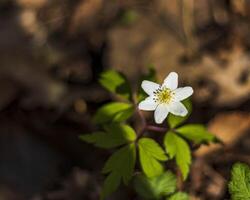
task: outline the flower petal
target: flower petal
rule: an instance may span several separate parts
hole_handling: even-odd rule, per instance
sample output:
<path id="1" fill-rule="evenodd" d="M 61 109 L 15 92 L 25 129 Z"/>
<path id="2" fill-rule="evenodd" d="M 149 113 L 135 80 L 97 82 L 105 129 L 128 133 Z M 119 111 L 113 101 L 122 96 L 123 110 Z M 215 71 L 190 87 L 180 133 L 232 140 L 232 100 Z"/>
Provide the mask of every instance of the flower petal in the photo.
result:
<path id="1" fill-rule="evenodd" d="M 164 104 L 159 104 L 156 109 L 154 113 L 154 117 L 155 121 L 157 124 L 161 124 L 165 119 L 167 117 L 169 110 L 168 112 L 168 107 Z"/>
<path id="2" fill-rule="evenodd" d="M 173 103 L 169 104 L 168 108 L 170 113 L 174 114 L 175 115 L 184 117 L 185 116 L 188 114 L 188 111 L 184 105 L 180 102 L 171 102 Z"/>
<path id="3" fill-rule="evenodd" d="M 178 86 L 178 74 L 175 72 L 171 72 L 165 79 L 162 85 L 162 87 L 166 87 L 172 90 L 175 90 Z"/>
<path id="4" fill-rule="evenodd" d="M 159 88 L 161 86 L 158 84 L 150 81 L 144 80 L 141 85 L 141 86 L 145 92 L 149 95 L 153 95 L 153 92 Z"/>
<path id="5" fill-rule="evenodd" d="M 193 94 L 193 90 L 192 87 L 187 86 L 189 87 L 184 87 L 178 88 L 175 90 L 174 91 L 175 95 L 174 96 L 174 100 L 177 101 L 181 101 L 187 98 Z"/>
<path id="6" fill-rule="evenodd" d="M 147 97 L 147 98 L 139 103 L 138 107 L 140 110 L 151 111 L 156 109 L 157 105 L 157 104 L 153 99 L 152 97 Z"/>

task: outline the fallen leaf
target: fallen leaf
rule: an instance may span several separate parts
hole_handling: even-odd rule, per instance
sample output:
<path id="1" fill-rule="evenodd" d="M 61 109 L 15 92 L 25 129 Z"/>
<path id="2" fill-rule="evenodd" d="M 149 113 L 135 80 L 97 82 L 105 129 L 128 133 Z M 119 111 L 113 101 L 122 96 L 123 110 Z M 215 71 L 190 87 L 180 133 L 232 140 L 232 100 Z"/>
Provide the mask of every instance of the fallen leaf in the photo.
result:
<path id="1" fill-rule="evenodd" d="M 195 153 L 196 157 L 201 157 L 223 148 L 227 148 L 232 146 L 238 142 L 245 134 L 246 132 L 250 127 L 250 114 L 242 112 L 228 112 L 226 113 L 219 114 L 213 119 L 212 119 L 208 126 L 208 130 L 212 133 L 224 143 L 224 145 L 220 144 L 211 144 L 207 146 L 201 146 Z"/>

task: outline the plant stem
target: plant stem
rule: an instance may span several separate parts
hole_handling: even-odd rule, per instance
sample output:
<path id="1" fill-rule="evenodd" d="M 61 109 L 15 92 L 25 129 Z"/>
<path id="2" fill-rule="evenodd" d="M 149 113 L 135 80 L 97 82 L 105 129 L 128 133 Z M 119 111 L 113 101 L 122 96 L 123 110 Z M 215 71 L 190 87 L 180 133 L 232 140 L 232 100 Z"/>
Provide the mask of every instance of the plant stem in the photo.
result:
<path id="1" fill-rule="evenodd" d="M 137 108 L 136 109 L 136 110 L 141 121 L 141 127 L 138 132 L 137 136 L 137 140 L 138 139 L 144 134 L 146 126 L 147 126 L 146 120 L 141 111 Z"/>
<path id="2" fill-rule="evenodd" d="M 146 120 L 141 111 L 141 109 L 140 111 L 138 107 L 136 108 L 139 118 L 140 116 L 141 124 L 142 122 L 142 126 L 144 129 L 147 125 Z"/>
<path id="3" fill-rule="evenodd" d="M 177 179 L 177 187 L 179 191 L 182 191 L 183 189 L 183 184 L 184 182 L 183 181 L 182 174 L 179 168 L 177 168 L 177 173 L 176 171 Z"/>
<path id="4" fill-rule="evenodd" d="M 167 132 L 168 129 L 164 127 L 159 127 L 151 125 L 148 125 L 144 128 L 147 130 L 158 132 L 165 132 L 163 133 Z"/>

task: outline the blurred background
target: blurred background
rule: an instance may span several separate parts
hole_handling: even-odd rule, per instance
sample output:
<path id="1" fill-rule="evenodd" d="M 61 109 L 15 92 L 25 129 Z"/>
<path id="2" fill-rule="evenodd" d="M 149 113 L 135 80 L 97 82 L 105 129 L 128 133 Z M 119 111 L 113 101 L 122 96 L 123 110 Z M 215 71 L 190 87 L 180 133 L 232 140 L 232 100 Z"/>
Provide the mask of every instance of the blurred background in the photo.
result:
<path id="1" fill-rule="evenodd" d="M 106 69 L 116 69 L 126 74 L 135 88 L 139 77 L 146 69 L 149 64 L 155 66 L 160 81 L 171 71 L 179 72 L 181 85 L 191 85 L 195 91 L 193 98 L 194 109 L 190 121 L 207 124 L 210 131 L 217 135 L 226 145 L 214 145 L 203 147 L 194 153 L 195 157 L 190 176 L 184 189 L 191 194 L 193 200 L 229 199 L 226 182 L 229 178 L 231 165 L 239 160 L 250 165 L 250 0 L 244 0 L 108 0 L 0 0 L 0 7 L 0 200 L 97 200 L 103 179 L 100 171 L 110 152 L 104 151 L 82 142 L 78 138 L 79 134 L 88 133 L 95 129 L 90 117 L 98 107 L 112 98 L 98 83 L 99 74 Z M 130 188 L 122 188 L 109 199 L 119 200 L 138 199 Z"/>

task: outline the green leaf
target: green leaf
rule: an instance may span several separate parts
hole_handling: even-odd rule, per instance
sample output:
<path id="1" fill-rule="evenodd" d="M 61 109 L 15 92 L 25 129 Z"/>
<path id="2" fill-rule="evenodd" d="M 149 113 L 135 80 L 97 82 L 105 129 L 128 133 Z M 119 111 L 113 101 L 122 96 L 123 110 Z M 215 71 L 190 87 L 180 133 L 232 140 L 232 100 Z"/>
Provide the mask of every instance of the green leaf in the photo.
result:
<path id="1" fill-rule="evenodd" d="M 107 132 L 111 134 L 113 138 L 114 137 L 117 135 L 120 135 L 124 141 L 128 142 L 132 142 L 135 141 L 136 137 L 136 134 L 134 130 L 131 126 L 127 125 L 114 123 L 115 124 L 106 125 L 104 128 L 106 131 Z"/>
<path id="2" fill-rule="evenodd" d="M 124 98 L 130 100 L 132 95 L 130 86 L 125 76 L 122 74 L 113 70 L 107 70 L 101 74 L 101 76 L 99 80 L 100 84 L 109 91 L 118 95 L 119 95 Z"/>
<path id="3" fill-rule="evenodd" d="M 190 115 L 192 111 L 192 103 L 190 99 L 190 98 L 183 100 L 182 102 L 187 109 L 188 110 L 188 114 L 187 115 L 183 117 L 174 115 L 170 113 L 168 116 L 167 120 L 170 127 L 173 128 L 174 128 L 180 125 L 186 121 Z"/>
<path id="4" fill-rule="evenodd" d="M 116 172 L 115 172 L 113 173 L 112 173 L 105 179 L 103 187 L 101 193 L 101 199 L 103 199 L 107 197 L 117 190 L 120 184 L 121 180 L 121 176 Z"/>
<path id="5" fill-rule="evenodd" d="M 116 124 L 112 124 L 110 125 L 106 125 L 104 128 L 106 132 L 98 132 L 91 134 L 85 134 L 80 136 L 80 140 L 81 139 L 86 142 L 94 144 L 96 147 L 105 148 L 112 148 L 131 142 L 135 141 L 136 137 L 136 133 L 135 132 L 131 127 L 127 125 Z"/>
<path id="6" fill-rule="evenodd" d="M 151 178 L 149 178 L 144 175 L 139 175 L 135 176 L 134 181 L 134 186 L 137 193 L 141 196 L 146 199 L 160 199 L 161 197 L 169 195 L 173 193 L 176 189 L 176 178 L 174 174 L 172 172 L 168 171 L 158 176 Z"/>
<path id="7" fill-rule="evenodd" d="M 188 124 L 190 125 L 185 125 L 175 130 L 178 132 L 178 133 L 187 139 L 193 141 L 198 144 L 201 143 L 205 142 L 206 143 L 215 141 L 216 137 L 210 133 L 206 130 L 205 126 L 198 124 Z"/>
<path id="8" fill-rule="evenodd" d="M 231 199 L 234 200 L 249 200 L 250 198 L 250 169 L 248 165 L 241 163 L 236 163 L 235 165 L 234 163 L 231 173 L 231 179 L 229 183 L 229 191 L 231 195 Z"/>
<path id="9" fill-rule="evenodd" d="M 132 105 L 127 109 L 117 113 L 114 117 L 112 121 L 115 122 L 122 122 L 126 120 L 132 116 L 134 112 L 134 108 Z"/>
<path id="10" fill-rule="evenodd" d="M 109 173 L 109 175 L 106 179 L 101 193 L 101 199 L 105 199 L 107 197 L 117 189 L 122 181 L 127 185 L 128 183 L 131 179 L 134 171 L 136 159 L 136 149 L 135 144 L 131 144 L 124 147 L 123 147 L 114 153 L 108 160 L 105 164 L 105 165 L 102 172 L 106 174 Z"/>
<path id="11" fill-rule="evenodd" d="M 187 177 L 189 172 L 189 168 L 191 163 L 191 152 L 189 147 L 186 141 L 173 132 L 169 131 L 170 132 L 167 132 L 164 139 L 164 143 L 166 150 L 169 155 L 171 159 L 174 158 L 175 158 L 176 162 L 182 173 L 184 181 Z"/>
<path id="12" fill-rule="evenodd" d="M 114 102 L 113 102 L 105 105 L 98 109 L 93 119 L 96 124 L 103 124 L 111 122 L 120 122 L 124 121 L 130 117 L 131 117 L 134 111 L 133 105 L 128 103 Z"/>
<path id="13" fill-rule="evenodd" d="M 189 195 L 186 193 L 182 192 L 178 192 L 168 198 L 166 199 L 169 200 L 189 200 Z"/>
<path id="14" fill-rule="evenodd" d="M 154 66 L 150 65 L 148 68 L 148 73 L 144 74 L 140 79 L 140 84 L 143 80 L 147 80 L 151 81 L 156 82 L 156 72 L 154 68 Z M 139 85 L 138 94 L 138 98 L 137 96 L 138 102 L 139 102 L 146 98 L 148 96 L 144 91 L 141 86 L 142 85 Z"/>
<path id="15" fill-rule="evenodd" d="M 115 172 L 119 174 L 125 184 L 129 184 L 128 183 L 132 176 L 134 170 L 136 158 L 136 151 L 135 144 L 131 144 L 124 147 L 123 147 L 114 153 L 108 160 L 105 164 L 104 168 L 103 169 L 103 173 L 113 173 Z"/>
<path id="16" fill-rule="evenodd" d="M 157 176 L 163 173 L 163 167 L 161 163 L 158 161 L 166 161 L 167 159 L 167 157 L 164 151 L 160 146 L 160 145 L 153 140 L 154 139 L 147 138 L 143 138 L 138 141 L 139 150 L 140 162 L 144 173 L 149 177 L 152 177 Z"/>

